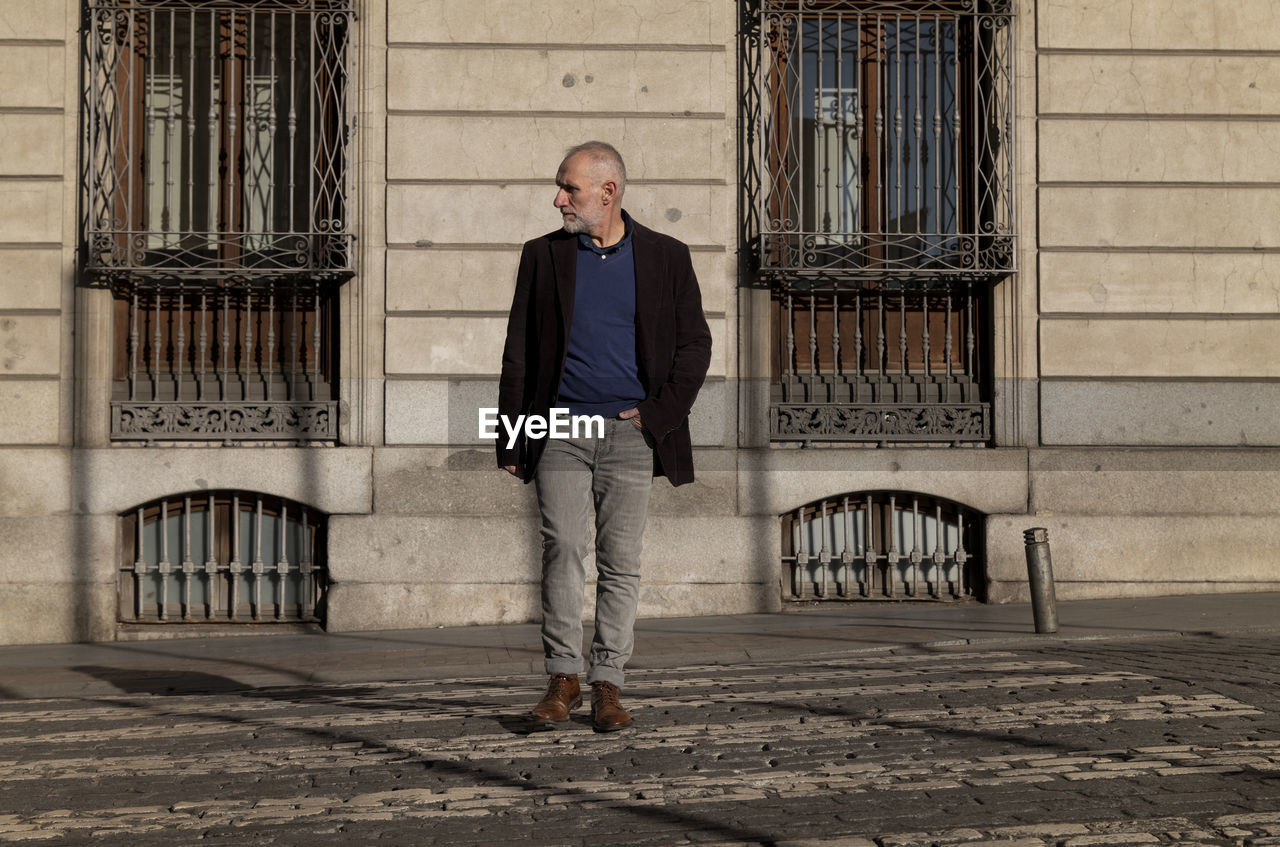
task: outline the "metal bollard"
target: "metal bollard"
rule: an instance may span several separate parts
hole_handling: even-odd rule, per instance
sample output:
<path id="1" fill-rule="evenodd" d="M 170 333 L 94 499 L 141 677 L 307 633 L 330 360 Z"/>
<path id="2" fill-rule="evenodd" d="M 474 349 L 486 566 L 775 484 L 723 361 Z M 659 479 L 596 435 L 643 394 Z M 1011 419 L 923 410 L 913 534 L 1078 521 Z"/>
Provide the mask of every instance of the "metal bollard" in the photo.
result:
<path id="1" fill-rule="evenodd" d="M 1032 528 L 1024 532 L 1027 565 L 1036 633 L 1056 633 L 1058 629 L 1055 592 L 1048 538 L 1046 528 Z"/>

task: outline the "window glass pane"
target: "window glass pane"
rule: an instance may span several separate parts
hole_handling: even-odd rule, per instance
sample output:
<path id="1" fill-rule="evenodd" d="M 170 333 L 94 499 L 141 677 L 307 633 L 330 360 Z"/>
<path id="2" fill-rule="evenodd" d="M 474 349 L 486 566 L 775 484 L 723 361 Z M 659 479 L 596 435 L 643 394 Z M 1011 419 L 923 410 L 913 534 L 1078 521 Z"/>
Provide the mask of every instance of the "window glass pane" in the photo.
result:
<path id="1" fill-rule="evenodd" d="M 215 232 L 245 232 L 244 248 L 257 251 L 275 246 L 277 233 L 306 232 L 309 209 L 307 198 L 310 156 L 300 147 L 311 128 L 312 55 L 309 17 L 292 14 L 159 9 L 140 17 L 138 26 L 151 33 L 141 53 L 145 151 L 145 210 L 142 225 L 150 249 L 191 248 L 199 238 L 209 250 L 216 246 Z"/>
<path id="2" fill-rule="evenodd" d="M 106 0 L 89 4 L 85 49 L 88 150 L 89 270 L 112 279 L 123 278 L 122 269 L 143 273 L 152 270 L 191 272 L 346 273 L 350 268 L 349 223 L 346 218 L 350 132 L 347 113 L 351 12 L 344 4 L 280 3 L 140 3 Z"/>
<path id="3" fill-rule="evenodd" d="M 802 78 L 807 81 L 801 103 L 807 152 L 806 184 L 813 186 L 811 207 L 807 211 L 805 229 L 825 233 L 857 233 L 861 224 L 859 212 L 859 194 L 862 184 L 860 139 L 864 128 L 859 122 L 861 97 L 857 78 L 859 66 L 857 18 L 834 17 L 805 20 Z"/>
<path id="4" fill-rule="evenodd" d="M 801 63 L 798 76 L 801 147 L 796 153 L 807 198 L 803 212 L 803 231 L 827 234 L 877 232 L 926 236 L 913 246 L 925 251 L 959 230 L 957 153 L 958 101 L 957 22 L 939 17 L 893 17 L 840 14 L 803 18 Z"/>
<path id="5" fill-rule="evenodd" d="M 957 125 L 955 24 L 934 19 L 901 19 L 886 22 L 884 43 L 885 99 L 894 109 L 894 120 L 886 151 L 888 180 L 893 189 L 887 198 L 886 231 L 937 235 L 956 232 L 957 177 L 955 166 L 956 139 L 954 129 Z"/>

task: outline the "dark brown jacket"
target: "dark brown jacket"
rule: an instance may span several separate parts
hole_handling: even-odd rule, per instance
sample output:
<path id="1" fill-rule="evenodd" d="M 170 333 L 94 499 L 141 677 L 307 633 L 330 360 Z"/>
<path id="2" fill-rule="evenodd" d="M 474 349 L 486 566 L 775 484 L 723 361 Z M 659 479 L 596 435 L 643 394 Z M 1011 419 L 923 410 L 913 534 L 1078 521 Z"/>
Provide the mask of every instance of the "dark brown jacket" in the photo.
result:
<path id="1" fill-rule="evenodd" d="M 694 481 L 688 415 L 710 365 L 711 335 L 702 310 L 700 291 L 686 244 L 635 223 L 633 237 L 636 288 L 636 331 L 637 359 L 646 397 L 637 407 L 655 454 L 654 474 L 666 476 L 674 486 Z M 578 236 L 558 230 L 524 244 L 508 325 L 499 390 L 499 413 L 513 420 L 518 415 L 547 415 L 555 403 L 565 361 L 575 297 Z M 497 441 L 498 466 L 515 465 L 526 482 L 531 480 L 546 440 L 520 438 L 515 448 L 507 449 L 505 433 Z"/>

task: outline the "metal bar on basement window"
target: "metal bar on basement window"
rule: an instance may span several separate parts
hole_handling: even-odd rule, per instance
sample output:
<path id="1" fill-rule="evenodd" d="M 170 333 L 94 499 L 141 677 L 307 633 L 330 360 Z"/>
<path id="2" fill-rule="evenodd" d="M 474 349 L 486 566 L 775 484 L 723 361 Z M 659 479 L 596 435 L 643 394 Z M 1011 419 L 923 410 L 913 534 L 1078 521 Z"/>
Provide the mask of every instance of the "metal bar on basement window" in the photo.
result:
<path id="1" fill-rule="evenodd" d="M 181 564 L 181 570 L 183 577 L 182 598 L 182 620 L 191 620 L 191 585 L 195 572 L 195 564 L 191 555 L 191 541 L 192 501 L 190 495 L 183 498 L 182 522 L 183 532 L 183 556 Z"/>
<path id="2" fill-rule="evenodd" d="M 281 501 L 278 525 L 278 553 L 279 557 L 275 565 L 277 574 L 275 597 L 275 616 L 277 620 L 282 619 L 285 611 L 285 587 L 287 578 L 290 572 L 290 565 L 287 550 L 287 522 L 288 507 L 287 502 Z"/>
<path id="3" fill-rule="evenodd" d="M 164 624 L 226 622 L 254 622 L 281 623 L 317 620 L 318 605 L 323 595 L 325 569 L 320 544 L 324 518 L 298 503 L 253 492 L 211 491 L 206 495 L 183 494 L 158 500 L 122 514 L 125 536 L 134 540 L 133 548 L 126 547 L 119 569 L 120 620 L 124 623 Z M 241 554 L 244 525 L 253 535 L 246 540 L 255 560 L 245 565 Z M 223 562 L 219 550 L 230 550 L 230 562 Z M 171 561 L 175 552 L 181 562 Z"/>
<path id="4" fill-rule="evenodd" d="M 900 546 L 898 514 L 895 496 L 891 495 L 889 499 L 889 508 L 887 514 L 889 526 L 890 546 L 885 557 L 885 571 L 884 586 L 889 597 L 895 597 L 900 563 Z"/>
<path id="5" fill-rule="evenodd" d="M 169 591 L 169 576 L 172 571 L 172 564 L 168 557 L 169 535 L 168 508 L 170 502 L 166 500 L 160 503 L 160 552 L 157 570 L 160 578 L 157 590 L 157 602 L 160 620 L 167 620 L 169 611 L 168 595 Z"/>
<path id="6" fill-rule="evenodd" d="M 255 497 L 255 508 L 253 514 L 253 531 L 254 557 L 251 566 L 253 577 L 252 614 L 255 621 L 262 619 L 262 599 L 261 592 L 265 569 L 262 557 L 263 523 L 263 502 L 261 494 Z"/>
<path id="7" fill-rule="evenodd" d="M 833 496 L 804 505 L 782 517 L 784 547 L 781 561 L 785 600 L 876 600 L 909 599 L 957 601 L 972 598 L 982 557 L 976 554 L 981 538 L 973 533 L 980 524 L 978 512 L 951 501 L 912 492 L 881 491 Z M 839 562 L 845 571 L 835 576 L 835 591 L 831 587 L 831 565 Z"/>
<path id="8" fill-rule="evenodd" d="M 217 514 L 216 495 L 211 491 L 208 496 L 206 511 L 206 552 L 204 568 L 206 591 L 205 618 L 211 620 L 217 613 L 216 591 L 218 586 L 217 578 L 220 573 L 226 573 L 225 569 L 218 560 L 217 543 L 219 526 L 216 519 Z"/>
<path id="9" fill-rule="evenodd" d="M 230 513 L 231 543 L 231 560 L 229 564 L 230 584 L 230 597 L 228 605 L 230 619 L 236 621 L 239 615 L 241 582 L 240 577 L 244 570 L 244 566 L 241 557 L 241 527 L 240 498 L 237 494 L 232 496 Z"/>
<path id="10" fill-rule="evenodd" d="M 919 597 L 920 566 L 923 558 L 921 546 L 921 533 L 922 527 L 919 506 L 919 497 L 912 497 L 912 546 L 910 557 L 912 576 L 909 592 L 910 596 Z"/>
<path id="11" fill-rule="evenodd" d="M 826 511 L 827 503 L 824 499 L 820 504 L 820 545 L 818 556 L 821 585 L 819 596 L 824 599 L 830 596 L 829 588 L 830 552 L 828 547 L 827 526 L 827 518 Z"/>
<path id="12" fill-rule="evenodd" d="M 145 578 L 148 568 L 144 553 L 144 530 L 145 524 L 144 507 L 139 507 L 135 515 L 136 525 L 136 554 L 132 569 L 132 575 L 135 582 L 134 591 L 135 591 L 134 620 L 143 620 L 144 612 Z"/>

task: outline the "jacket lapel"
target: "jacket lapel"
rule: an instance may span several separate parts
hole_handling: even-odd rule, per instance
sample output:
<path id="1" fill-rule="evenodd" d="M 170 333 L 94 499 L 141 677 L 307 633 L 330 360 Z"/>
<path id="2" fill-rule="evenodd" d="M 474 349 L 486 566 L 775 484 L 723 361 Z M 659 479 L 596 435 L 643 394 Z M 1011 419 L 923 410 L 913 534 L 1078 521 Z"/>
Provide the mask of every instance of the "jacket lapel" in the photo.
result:
<path id="1" fill-rule="evenodd" d="M 577 256 L 577 236 L 554 238 L 551 242 L 551 250 L 555 279 L 557 306 L 561 315 L 559 349 L 567 350 L 568 332 L 572 322 L 575 301 Z"/>
<path id="2" fill-rule="evenodd" d="M 633 245 L 636 297 L 636 325 L 638 348 L 648 353 L 651 333 L 657 322 L 660 308 L 660 292 L 658 283 L 662 258 L 657 249 L 650 230 L 638 224 L 634 224 Z"/>

